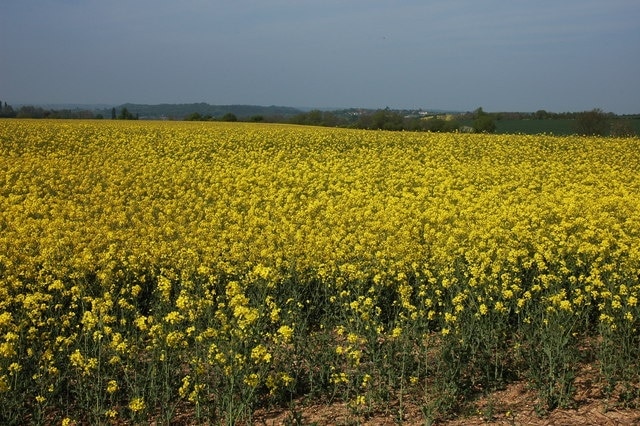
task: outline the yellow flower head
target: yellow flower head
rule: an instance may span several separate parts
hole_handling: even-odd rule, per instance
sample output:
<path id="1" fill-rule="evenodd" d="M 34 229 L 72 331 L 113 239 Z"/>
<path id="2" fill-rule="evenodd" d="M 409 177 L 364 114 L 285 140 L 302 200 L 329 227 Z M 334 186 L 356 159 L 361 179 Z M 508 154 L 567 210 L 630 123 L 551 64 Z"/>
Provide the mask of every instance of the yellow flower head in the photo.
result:
<path id="1" fill-rule="evenodd" d="M 118 389 L 119 388 L 117 383 L 116 380 L 110 380 L 107 384 L 107 391 L 110 395 L 111 394 L 115 393 Z"/>
<path id="2" fill-rule="evenodd" d="M 278 333 L 282 338 L 284 342 L 286 342 L 290 341 L 293 335 L 293 330 L 290 326 L 286 325 L 282 325 L 278 330 Z"/>
<path id="3" fill-rule="evenodd" d="M 145 400 L 141 397 L 137 397 L 133 399 L 132 399 L 128 405 L 129 409 L 133 412 L 135 413 L 143 411 L 146 407 Z"/>

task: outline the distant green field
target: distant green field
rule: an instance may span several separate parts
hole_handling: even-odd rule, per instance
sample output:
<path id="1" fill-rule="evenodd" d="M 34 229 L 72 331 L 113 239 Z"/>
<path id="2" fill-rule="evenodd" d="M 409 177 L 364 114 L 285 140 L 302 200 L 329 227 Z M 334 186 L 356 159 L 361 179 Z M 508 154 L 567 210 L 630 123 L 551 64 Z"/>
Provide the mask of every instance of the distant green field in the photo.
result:
<path id="1" fill-rule="evenodd" d="M 539 134 L 544 133 L 558 135 L 567 135 L 575 133 L 575 120 L 571 119 L 546 119 L 542 120 L 530 119 L 524 119 L 520 120 L 496 120 L 496 133 L 501 134 L 512 134 L 516 133 L 527 134 Z M 640 120 L 636 119 L 619 119 L 613 121 L 612 124 L 618 121 L 624 120 L 629 122 L 631 128 L 635 130 L 636 135 L 640 135 Z"/>

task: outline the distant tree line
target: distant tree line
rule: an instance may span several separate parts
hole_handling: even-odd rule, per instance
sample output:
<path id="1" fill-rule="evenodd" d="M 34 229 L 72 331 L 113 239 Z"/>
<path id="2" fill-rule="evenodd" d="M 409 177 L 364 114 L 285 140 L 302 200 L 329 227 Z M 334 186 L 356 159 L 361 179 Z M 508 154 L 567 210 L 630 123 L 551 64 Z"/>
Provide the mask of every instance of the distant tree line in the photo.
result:
<path id="1" fill-rule="evenodd" d="M 16 116 L 16 114 L 12 107 L 5 102 L 4 101 L 4 105 L 1 100 L 0 103 L 0 117 L 5 118 L 11 118 Z"/>
<path id="2" fill-rule="evenodd" d="M 473 126 L 476 131 L 491 133 L 497 129 L 500 120 L 566 120 L 571 122 L 571 133 L 589 136 L 600 136 L 631 137 L 636 135 L 633 120 L 640 120 L 640 114 L 619 116 L 613 113 L 606 112 L 598 108 L 586 111 L 556 113 L 539 110 L 533 113 L 513 112 L 486 113 L 480 108 L 475 111 L 461 114 L 457 116 L 462 122 L 473 122 Z"/>
<path id="3" fill-rule="evenodd" d="M 160 105 L 152 106 L 129 104 L 123 105 L 119 110 L 114 107 L 110 110 L 61 109 L 57 110 L 28 105 L 15 108 L 5 102 L 0 102 L 0 118 L 101 119 L 110 112 L 112 120 L 139 120 L 138 108 L 146 108 L 157 114 L 165 107 L 178 112 L 194 106 L 212 113 L 192 112 L 182 116 L 186 121 L 220 121 L 231 122 L 240 121 L 286 123 L 302 125 L 397 131 L 465 132 L 494 133 L 499 127 L 500 120 L 567 120 L 572 128 L 570 132 L 582 135 L 629 137 L 636 135 L 637 124 L 635 120 L 640 120 L 640 115 L 632 115 L 620 116 L 597 109 L 588 111 L 556 113 L 540 110 L 532 113 L 514 112 L 485 112 L 481 107 L 471 112 L 451 114 L 428 114 L 418 110 L 392 110 L 388 108 L 375 110 L 355 109 L 324 111 L 316 109 L 305 112 L 285 107 L 229 106 L 241 111 L 240 116 L 222 106 L 203 104 Z M 137 111 L 132 113 L 128 106 Z M 269 111 L 266 115 L 258 112 Z"/>
<path id="4" fill-rule="evenodd" d="M 386 108 L 373 111 L 352 111 L 348 113 L 339 115 L 333 112 L 314 110 L 296 115 L 287 121 L 292 124 L 333 127 L 344 127 L 362 129 L 398 131 L 425 131 L 444 132 L 457 131 L 460 126 L 456 120 L 433 117 L 425 117 L 409 115 L 402 111 L 394 111 Z"/>
<path id="5" fill-rule="evenodd" d="M 97 115 L 94 111 L 83 109 L 47 109 L 37 106 L 25 105 L 15 109 L 9 104 L 0 102 L 0 118 L 21 118 L 44 119 L 104 119 L 103 115 L 99 113 Z M 127 108 L 122 108 L 118 114 L 116 108 L 111 109 L 111 119 L 130 120 L 135 120 L 139 119 L 138 113 L 134 114 L 130 112 Z"/>
<path id="6" fill-rule="evenodd" d="M 57 119 L 88 119 L 103 118 L 95 115 L 91 110 L 75 109 L 62 109 L 58 110 L 50 109 L 45 109 L 41 107 L 26 105 L 16 109 L 4 102 L 5 103 L 0 102 L 0 118 L 31 118 L 40 119 L 44 118 Z"/>
<path id="7" fill-rule="evenodd" d="M 300 109 L 289 107 L 246 105 L 212 105 L 205 103 L 173 104 L 159 104 L 153 105 L 126 103 L 117 108 L 127 108 L 130 112 L 139 114 L 140 119 L 175 120 L 205 121 L 216 120 L 216 121 L 229 119 L 232 117 L 223 117 L 230 113 L 236 116 L 239 121 L 253 121 L 258 120 L 261 116 L 264 121 L 281 121 L 300 112 Z M 109 116 L 109 109 L 97 110 L 107 116 Z"/>
<path id="8" fill-rule="evenodd" d="M 126 107 L 123 107 L 120 112 L 120 114 L 116 116 L 116 109 L 112 107 L 112 113 L 111 115 L 112 119 L 129 120 L 139 120 L 139 116 L 137 112 L 135 115 L 129 111 Z"/>
<path id="9" fill-rule="evenodd" d="M 214 117 L 210 114 L 203 115 L 197 112 L 195 112 L 188 115 L 183 119 L 186 121 L 215 121 L 234 122 L 238 121 L 237 116 L 233 113 L 229 112 L 224 114 L 222 117 L 218 118 Z M 258 120 L 248 120 L 251 121 L 262 121 L 262 119 Z"/>
<path id="10" fill-rule="evenodd" d="M 76 109 L 76 110 L 65 109 L 57 110 L 44 109 L 40 107 L 30 106 L 22 106 L 17 110 L 16 118 L 29 118 L 68 119 L 92 119 L 97 118 L 92 111 Z"/>
<path id="11" fill-rule="evenodd" d="M 635 136 L 635 131 L 629 119 L 614 119 L 617 117 L 614 114 L 605 112 L 600 109 L 593 109 L 593 110 L 577 113 L 575 117 L 575 130 L 578 134 L 590 136 L 601 136 L 608 135 L 618 137 L 630 137 Z"/>
<path id="12" fill-rule="evenodd" d="M 349 116 L 339 116 L 331 112 L 324 112 L 315 110 L 295 116 L 289 121 L 294 124 L 348 127 L 352 128 L 376 130 L 403 131 L 455 132 L 460 131 L 472 131 L 480 133 L 493 133 L 496 128 L 495 122 L 496 118 L 493 114 L 485 113 L 481 107 L 469 115 L 473 121 L 473 127 L 462 126 L 460 118 L 466 119 L 466 116 L 447 114 L 418 115 L 407 111 L 396 111 L 386 108 L 373 111 L 360 111 L 354 112 Z"/>
<path id="13" fill-rule="evenodd" d="M 604 136 L 608 135 L 618 137 L 626 137 L 635 136 L 636 133 L 631 120 L 640 118 L 639 116 L 635 115 L 621 117 L 609 112 L 606 112 L 598 108 L 586 111 L 558 113 L 553 113 L 543 110 L 539 110 L 534 113 L 500 113 L 496 114 L 497 119 L 524 119 L 547 120 L 560 119 L 573 121 L 573 130 L 576 134 L 590 136 Z"/>
<path id="14" fill-rule="evenodd" d="M 438 132 L 457 131 L 460 127 L 458 122 L 454 120 L 435 117 L 423 117 L 409 116 L 397 111 L 388 108 L 374 111 L 362 111 L 339 114 L 331 111 L 323 111 L 315 109 L 310 111 L 297 114 L 291 117 L 274 116 L 268 117 L 261 115 L 254 115 L 244 119 L 243 121 L 254 122 L 272 122 L 314 126 L 333 127 L 340 127 L 377 130 L 406 131 L 434 131 Z M 239 121 L 235 114 L 227 113 L 219 118 L 194 112 L 186 116 L 183 120 L 190 121 Z"/>
<path id="15" fill-rule="evenodd" d="M 599 109 L 589 111 L 566 113 L 551 113 L 541 110 L 531 113 L 510 112 L 488 113 L 480 107 L 472 112 L 453 114 L 418 114 L 414 111 L 392 110 L 388 108 L 376 110 L 358 110 L 324 111 L 316 109 L 306 112 L 299 113 L 291 117 L 265 117 L 261 115 L 244 118 L 243 121 L 256 122 L 262 121 L 314 126 L 337 127 L 377 130 L 404 131 L 456 132 L 495 133 L 501 120 L 571 120 L 573 124 L 573 132 L 582 135 L 605 136 L 635 136 L 631 118 L 640 118 L 636 116 L 621 118 L 611 113 L 606 113 Z M 228 113 L 219 118 L 197 113 L 188 114 L 185 120 L 194 121 L 239 121 L 234 114 Z"/>

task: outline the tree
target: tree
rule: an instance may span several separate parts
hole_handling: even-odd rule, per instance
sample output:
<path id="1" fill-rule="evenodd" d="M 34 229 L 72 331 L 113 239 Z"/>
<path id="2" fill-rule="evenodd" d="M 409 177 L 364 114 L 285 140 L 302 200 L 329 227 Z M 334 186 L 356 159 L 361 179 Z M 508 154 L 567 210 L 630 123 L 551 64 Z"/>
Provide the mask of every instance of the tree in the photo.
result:
<path id="1" fill-rule="evenodd" d="M 592 109 L 594 110 L 581 112 L 576 115 L 576 120 L 575 122 L 576 130 L 579 134 L 587 136 L 603 136 L 607 134 L 610 128 L 609 114 L 604 112 L 600 109 Z"/>
<path id="2" fill-rule="evenodd" d="M 16 116 L 16 114 L 12 107 L 6 103 L 5 101 L 3 105 L 0 101 L 0 117 L 10 118 Z"/>
<path id="3" fill-rule="evenodd" d="M 534 115 L 536 119 L 541 120 L 549 118 L 549 113 L 545 110 L 537 110 Z"/>
<path id="4" fill-rule="evenodd" d="M 307 115 L 306 116 L 306 124 L 314 126 L 318 126 L 322 125 L 323 121 L 323 116 L 322 111 L 315 109 L 310 111 L 309 111 Z"/>
<path id="5" fill-rule="evenodd" d="M 372 116 L 372 129 L 393 130 L 403 130 L 403 118 L 401 114 L 391 111 L 388 107 L 383 110 L 377 110 Z"/>
<path id="6" fill-rule="evenodd" d="M 46 111 L 42 108 L 28 105 L 26 106 L 22 106 L 19 110 L 17 114 L 17 118 L 44 118 L 49 115 L 50 111 Z"/>
<path id="7" fill-rule="evenodd" d="M 426 120 L 425 126 L 425 130 L 433 132 L 442 132 L 446 124 L 445 120 L 436 117 L 428 120 Z"/>
<path id="8" fill-rule="evenodd" d="M 482 107 L 479 107 L 475 112 L 475 118 L 473 122 L 473 128 L 476 133 L 494 133 L 496 129 L 495 119 L 489 114 L 483 111 Z"/>
<path id="9" fill-rule="evenodd" d="M 137 115 L 135 116 L 130 112 L 128 110 L 125 106 L 121 111 L 121 112 L 118 118 L 124 120 L 132 120 L 137 119 Z"/>
<path id="10" fill-rule="evenodd" d="M 322 125 L 324 126 L 331 127 L 335 127 L 339 125 L 340 121 L 338 117 L 333 113 L 328 111 L 324 111 L 326 112 L 323 112 Z"/>
<path id="11" fill-rule="evenodd" d="M 234 114 L 230 112 L 227 113 L 222 116 L 221 120 L 223 121 L 230 122 L 234 122 L 238 121 L 237 116 Z"/>
<path id="12" fill-rule="evenodd" d="M 115 120 L 116 118 L 116 109 L 114 106 L 111 111 L 111 119 Z"/>

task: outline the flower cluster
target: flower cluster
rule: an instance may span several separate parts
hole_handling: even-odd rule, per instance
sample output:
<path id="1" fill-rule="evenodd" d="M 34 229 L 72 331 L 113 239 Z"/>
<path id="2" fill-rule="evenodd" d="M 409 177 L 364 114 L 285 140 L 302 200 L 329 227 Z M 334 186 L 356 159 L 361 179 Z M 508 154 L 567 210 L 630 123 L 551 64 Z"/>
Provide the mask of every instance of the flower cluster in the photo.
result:
<path id="1" fill-rule="evenodd" d="M 246 415 L 229 409 L 241 400 L 249 411 L 263 396 L 278 401 L 297 392 L 339 393 L 359 409 L 386 398 L 380 389 L 403 389 L 423 383 L 426 376 L 456 381 L 426 348 L 437 340 L 442 360 L 457 358 L 462 364 L 450 368 L 488 386 L 509 376 L 504 370 L 522 371 L 521 360 L 530 379 L 565 376 L 531 355 L 539 341 L 560 359 L 575 346 L 577 337 L 598 334 L 604 344 L 595 350 L 607 380 L 636 380 L 640 348 L 637 330 L 640 319 L 640 141 L 636 139 L 538 136 L 400 133 L 239 123 L 84 122 L 3 120 L 0 124 L 0 401 L 0 422 L 21 422 L 36 409 L 45 414 L 71 397 L 72 417 L 98 423 L 150 416 L 178 403 L 192 406 L 197 416 Z M 617 354 L 605 349 L 611 346 L 626 348 Z"/>

